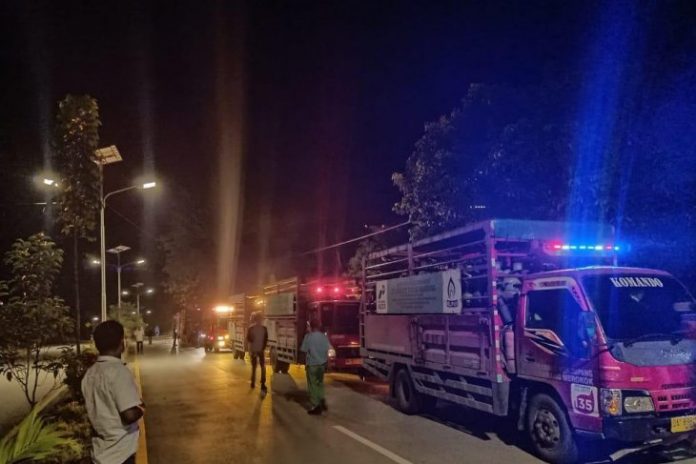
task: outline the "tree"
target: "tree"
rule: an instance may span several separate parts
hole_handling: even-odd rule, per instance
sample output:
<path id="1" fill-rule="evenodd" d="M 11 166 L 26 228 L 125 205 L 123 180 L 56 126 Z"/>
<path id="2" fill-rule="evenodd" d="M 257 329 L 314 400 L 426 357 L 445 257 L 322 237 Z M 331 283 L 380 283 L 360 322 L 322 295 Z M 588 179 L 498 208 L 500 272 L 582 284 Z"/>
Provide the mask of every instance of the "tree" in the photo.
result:
<path id="1" fill-rule="evenodd" d="M 101 176 L 95 153 L 99 142 L 98 130 L 101 123 L 99 117 L 97 101 L 88 95 L 76 96 L 68 95 L 59 103 L 56 122 L 54 144 L 60 179 L 61 191 L 57 198 L 58 208 L 57 217 L 61 232 L 64 236 L 73 238 L 73 270 L 75 301 L 75 321 L 78 355 L 80 350 L 81 311 L 80 306 L 79 275 L 79 239 L 94 239 L 91 235 L 96 226 L 101 199 Z"/>
<path id="2" fill-rule="evenodd" d="M 11 279 L 2 284 L 6 291 L 0 310 L 0 372 L 10 380 L 14 379 L 21 387 L 28 403 L 33 407 L 37 402 L 37 389 L 44 382 L 52 377 L 55 386 L 59 385 L 57 377 L 63 365 L 46 354 L 49 344 L 64 341 L 72 328 L 68 308 L 59 297 L 54 295 L 54 281 L 62 266 L 62 252 L 43 232 L 30 236 L 27 240 L 19 239 L 5 255 L 4 263 L 9 267 Z"/>
<path id="3" fill-rule="evenodd" d="M 348 276 L 358 279 L 362 278 L 363 264 L 363 258 L 367 257 L 370 253 L 386 248 L 386 241 L 383 234 L 378 234 L 361 241 L 357 247 L 354 255 L 349 259 L 347 272 Z M 370 234 L 380 232 L 385 226 L 366 226 L 366 231 Z"/>
<path id="4" fill-rule="evenodd" d="M 164 261 L 162 270 L 164 274 L 163 286 L 166 293 L 171 296 L 172 300 L 179 309 L 188 310 L 201 306 L 205 307 L 211 302 L 210 298 L 215 296 L 215 276 L 216 262 L 210 251 L 214 248 L 209 231 L 210 230 L 208 216 L 205 211 L 189 197 L 180 192 L 178 198 L 171 202 L 177 206 L 170 213 L 166 232 L 158 242 L 159 248 L 163 251 Z"/>
<path id="5" fill-rule="evenodd" d="M 109 309 L 109 318 L 117 321 L 123 325 L 125 332 L 125 336 L 127 337 L 131 336 L 134 330 L 138 327 L 144 327 L 144 321 L 141 315 L 136 313 L 136 307 L 131 303 L 123 302 L 120 308 L 116 305 L 111 305 Z"/>
<path id="6" fill-rule="evenodd" d="M 414 151 L 407 160 L 405 172 L 393 174 L 392 180 L 402 194 L 402 199 L 393 207 L 396 214 L 408 216 L 412 224 L 410 231 L 412 240 L 417 238 L 468 222 L 476 218 L 480 207 L 485 207 L 486 214 L 518 217 L 522 214 L 531 214 L 538 218 L 557 217 L 563 209 L 569 181 L 570 133 L 571 123 L 562 111 L 561 84 L 540 87 L 518 88 L 506 86 L 477 84 L 471 85 L 460 107 L 434 122 L 426 124 L 423 136 L 416 142 Z"/>

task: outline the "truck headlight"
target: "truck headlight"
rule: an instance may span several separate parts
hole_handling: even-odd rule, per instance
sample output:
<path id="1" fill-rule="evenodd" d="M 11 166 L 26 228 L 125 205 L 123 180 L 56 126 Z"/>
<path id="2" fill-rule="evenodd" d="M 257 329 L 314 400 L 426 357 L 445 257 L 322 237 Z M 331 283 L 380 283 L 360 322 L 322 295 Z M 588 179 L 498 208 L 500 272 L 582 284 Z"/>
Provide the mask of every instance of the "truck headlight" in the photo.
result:
<path id="1" fill-rule="evenodd" d="M 331 348 L 328 351 L 328 357 L 330 358 L 334 358 L 336 357 L 336 353 L 335 349 Z"/>
<path id="2" fill-rule="evenodd" d="M 631 413 L 654 412 L 654 406 L 651 397 L 647 396 L 629 396 L 624 399 L 623 404 L 624 409 L 627 413 Z"/>
<path id="3" fill-rule="evenodd" d="M 224 337 L 222 336 L 217 336 L 217 340 L 224 340 Z"/>
<path id="4" fill-rule="evenodd" d="M 229 339 L 229 335 L 227 333 L 224 337 L 224 339 L 227 339 L 225 340 Z"/>
<path id="5" fill-rule="evenodd" d="M 224 347 L 225 345 L 225 343 L 223 339 L 222 341 L 218 341 L 218 346 L 220 347 Z"/>
<path id="6" fill-rule="evenodd" d="M 622 411 L 622 395 L 621 390 L 615 389 L 601 389 L 600 398 L 601 408 L 603 412 L 607 415 L 612 416 L 616 416 L 621 415 Z"/>

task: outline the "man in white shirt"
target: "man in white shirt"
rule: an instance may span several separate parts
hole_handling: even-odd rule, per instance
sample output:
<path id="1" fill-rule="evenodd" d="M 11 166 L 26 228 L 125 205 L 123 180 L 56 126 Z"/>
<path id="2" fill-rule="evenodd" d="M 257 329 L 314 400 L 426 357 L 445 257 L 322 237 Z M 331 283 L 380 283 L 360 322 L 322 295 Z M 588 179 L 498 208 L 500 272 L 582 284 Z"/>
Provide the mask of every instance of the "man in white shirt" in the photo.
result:
<path id="1" fill-rule="evenodd" d="M 136 343 L 136 351 L 138 354 L 142 354 L 144 349 L 144 330 L 142 326 L 138 326 L 134 331 L 134 335 Z"/>
<path id="2" fill-rule="evenodd" d="M 121 324 L 113 320 L 108 320 L 96 326 L 93 337 L 100 355 L 95 364 L 88 369 L 82 381 L 82 390 L 89 419 L 95 432 L 92 441 L 92 461 L 97 464 L 134 464 L 136 451 L 138 447 L 139 429 L 137 422 L 144 414 L 144 405 L 138 391 L 132 374 L 120 358 L 124 348 L 124 330 Z"/>

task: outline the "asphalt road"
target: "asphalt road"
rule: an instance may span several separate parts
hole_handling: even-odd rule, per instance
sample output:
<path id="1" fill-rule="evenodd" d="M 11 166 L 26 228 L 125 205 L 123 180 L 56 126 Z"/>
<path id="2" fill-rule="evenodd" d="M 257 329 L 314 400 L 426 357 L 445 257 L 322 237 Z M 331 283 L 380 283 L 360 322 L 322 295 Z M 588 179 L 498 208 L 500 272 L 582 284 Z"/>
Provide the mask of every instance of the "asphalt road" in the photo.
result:
<path id="1" fill-rule="evenodd" d="M 202 349 L 185 349 L 172 353 L 167 342 L 155 342 L 138 360 L 147 410 L 145 419 L 149 462 L 157 464 L 233 463 L 328 463 L 332 464 L 379 463 L 389 464 L 496 463 L 535 463 L 540 462 L 521 447 L 517 433 L 504 421 L 464 409 L 442 404 L 432 416 L 407 416 L 395 410 L 388 404 L 386 387 L 380 383 L 364 382 L 351 375 L 332 374 L 327 377 L 327 397 L 329 412 L 320 417 L 308 416 L 305 411 L 306 396 L 303 368 L 294 366 L 289 375 L 269 375 L 269 394 L 263 399 L 257 390 L 251 390 L 248 383 L 249 363 L 233 359 L 230 353 L 205 354 Z M 660 454 L 623 453 L 614 456 L 621 464 L 666 462 Z"/>

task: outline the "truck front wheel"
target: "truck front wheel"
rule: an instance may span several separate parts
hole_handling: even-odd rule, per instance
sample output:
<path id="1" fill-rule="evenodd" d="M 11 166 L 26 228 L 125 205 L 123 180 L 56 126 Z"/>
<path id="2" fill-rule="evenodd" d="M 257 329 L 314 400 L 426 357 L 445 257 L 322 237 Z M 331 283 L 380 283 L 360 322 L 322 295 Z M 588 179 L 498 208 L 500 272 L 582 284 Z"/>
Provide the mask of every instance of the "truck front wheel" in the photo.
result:
<path id="1" fill-rule="evenodd" d="M 529 405 L 526 424 L 532 447 L 537 455 L 548 462 L 556 464 L 570 464 L 578 461 L 578 449 L 571 428 L 564 410 L 558 404 L 555 399 L 546 394 L 538 394 L 532 398 Z"/>

